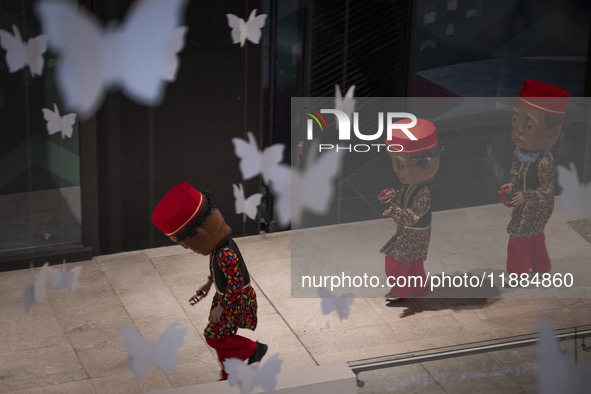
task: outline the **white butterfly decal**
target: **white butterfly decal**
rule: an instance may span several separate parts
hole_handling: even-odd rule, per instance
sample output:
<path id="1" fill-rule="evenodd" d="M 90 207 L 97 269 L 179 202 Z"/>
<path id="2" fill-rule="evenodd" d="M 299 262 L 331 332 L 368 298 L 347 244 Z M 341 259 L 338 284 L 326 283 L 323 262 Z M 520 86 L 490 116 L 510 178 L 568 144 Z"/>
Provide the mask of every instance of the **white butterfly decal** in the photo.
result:
<path id="1" fill-rule="evenodd" d="M 132 371 L 136 377 L 142 377 L 153 364 L 166 372 L 171 372 L 176 364 L 177 358 L 177 352 L 183 345 L 186 329 L 177 327 L 177 323 L 171 323 L 166 329 L 157 342 L 153 344 L 147 343 L 142 336 L 137 330 L 126 327 L 122 327 L 122 334 L 124 343 L 128 351 L 130 365 Z"/>
<path id="2" fill-rule="evenodd" d="M 272 192 L 275 197 L 274 202 L 274 207 L 281 226 L 285 227 L 289 225 L 292 219 L 292 193 L 291 195 L 292 185 L 291 180 L 292 172 L 290 167 L 286 165 L 278 165 L 271 170 L 270 177 L 270 182 L 269 184 Z"/>
<path id="3" fill-rule="evenodd" d="M 336 297 L 327 289 L 323 287 L 318 287 L 318 294 L 322 299 L 321 305 L 322 309 L 324 315 L 328 315 L 334 311 L 336 311 L 341 321 L 348 318 L 350 312 L 350 308 L 353 303 L 354 299 L 354 293 L 347 293 L 340 296 Z"/>
<path id="4" fill-rule="evenodd" d="M 27 314 L 29 310 L 34 303 L 44 302 L 46 298 L 46 281 L 48 277 L 47 271 L 49 263 L 45 263 L 41 268 L 37 274 L 30 281 L 25 284 L 23 292 L 24 296 L 25 310 Z"/>
<path id="5" fill-rule="evenodd" d="M 540 362 L 540 367 L 538 373 L 538 385 L 540 394 L 569 393 L 569 394 L 588 393 L 591 386 L 591 365 L 587 364 L 575 364 L 569 361 L 568 357 L 561 349 L 558 341 L 554 336 L 551 325 L 547 319 L 544 318 L 539 321 L 540 329 L 540 340 L 537 345 Z"/>
<path id="6" fill-rule="evenodd" d="M 0 44 L 3 49 L 7 51 L 6 56 L 6 61 L 10 72 L 15 72 L 28 65 L 31 76 L 42 75 L 44 63 L 43 55 L 46 51 L 47 47 L 47 37 L 43 35 L 31 38 L 25 44 L 16 25 L 12 25 L 14 36 L 4 30 L 0 30 Z"/>
<path id="7" fill-rule="evenodd" d="M 54 0 L 42 0 L 35 6 L 43 27 L 43 31 L 47 34 L 50 47 L 60 54 L 57 72 L 57 82 L 67 108 L 79 114 L 82 119 L 86 119 L 94 113 L 102 101 L 108 88 L 119 85 L 128 97 L 143 105 L 158 105 L 164 97 L 165 81 L 171 82 L 175 80 L 179 62 L 176 54 L 183 48 L 186 27 L 179 27 L 182 14 L 188 0 L 137 0 L 123 24 L 119 26 L 112 24 L 103 29 L 96 18 L 91 14 L 79 12 L 73 3 Z"/>
<path id="8" fill-rule="evenodd" d="M 228 25 L 232 28 L 231 35 L 234 44 L 240 42 L 240 46 L 243 47 L 247 39 L 255 44 L 259 43 L 261 36 L 261 29 L 264 27 L 267 15 L 266 14 L 262 14 L 255 17 L 257 9 L 254 9 L 251 13 L 247 22 L 233 14 L 226 14 L 228 21 Z"/>
<path id="9" fill-rule="evenodd" d="M 235 358 L 231 358 L 227 359 L 223 362 L 225 371 L 228 373 L 228 382 L 231 387 L 238 385 L 241 394 L 250 394 L 255 387 L 260 387 L 265 391 L 274 391 L 276 386 L 276 375 L 281 371 L 282 359 L 279 358 L 279 354 L 275 353 L 267 359 L 264 364 L 258 362 L 248 365 L 242 360 Z"/>
<path id="10" fill-rule="evenodd" d="M 43 108 L 42 110 L 44 118 L 47 122 L 47 129 L 49 134 L 51 135 L 61 130 L 62 139 L 65 139 L 66 137 L 71 138 L 73 131 L 73 126 L 76 120 L 76 114 L 72 113 L 62 116 L 61 117 L 58 109 L 57 104 L 54 103 L 54 109 L 53 113 L 50 109 Z"/>
<path id="11" fill-rule="evenodd" d="M 570 166 L 570 170 L 565 167 L 559 165 L 557 168 L 558 176 L 557 180 L 562 189 L 561 199 L 564 210 L 569 211 L 581 207 L 587 219 L 591 219 L 591 183 L 586 184 L 579 183 L 579 177 L 575 165 L 571 161 Z"/>
<path id="12" fill-rule="evenodd" d="M 309 211 L 317 215 L 324 215 L 328 212 L 335 188 L 333 183 L 340 170 L 344 155 L 334 151 L 324 152 L 314 163 L 308 165 L 305 172 L 293 170 L 286 166 L 279 166 L 272 171 L 270 185 L 275 197 L 275 207 L 280 223 L 284 226 L 290 223 L 299 224 L 304 211 Z"/>
<path id="13" fill-rule="evenodd" d="M 247 180 L 261 173 L 265 183 L 269 182 L 272 171 L 283 159 L 283 152 L 286 147 L 282 144 L 275 144 L 265 148 L 262 153 L 258 148 L 254 135 L 250 132 L 247 132 L 248 142 L 239 138 L 232 138 L 235 153 L 241 160 L 239 166 L 244 180 Z"/>
<path id="14" fill-rule="evenodd" d="M 355 110 L 356 100 L 354 99 L 354 95 L 355 85 L 352 85 L 348 90 L 345 96 L 343 98 L 339 85 L 335 85 L 335 109 L 340 110 L 344 112 L 351 118 L 351 116 Z"/>
<path id="15" fill-rule="evenodd" d="M 257 209 L 260 203 L 262 198 L 262 194 L 256 193 L 252 195 L 246 199 L 244 193 L 243 186 L 241 183 L 238 185 L 232 185 L 235 199 L 235 203 L 236 213 L 239 214 L 243 213 L 247 215 L 250 219 L 255 220 L 257 213 Z"/>
<path id="16" fill-rule="evenodd" d="M 65 273 L 63 273 L 57 269 L 52 267 L 47 267 L 48 278 L 51 278 L 52 284 L 52 288 L 56 290 L 66 288 L 69 292 L 73 292 L 76 289 L 82 266 L 78 266 Z"/>

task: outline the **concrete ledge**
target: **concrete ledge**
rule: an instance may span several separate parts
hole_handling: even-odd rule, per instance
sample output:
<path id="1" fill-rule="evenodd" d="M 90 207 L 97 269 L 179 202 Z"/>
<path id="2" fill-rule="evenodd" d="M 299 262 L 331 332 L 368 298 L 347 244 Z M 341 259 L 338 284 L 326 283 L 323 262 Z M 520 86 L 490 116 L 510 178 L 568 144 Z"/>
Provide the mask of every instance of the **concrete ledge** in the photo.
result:
<path id="1" fill-rule="evenodd" d="M 282 372 L 277 376 L 277 385 L 274 393 L 291 394 L 299 393 L 338 394 L 350 394 L 357 393 L 356 376 L 345 363 L 316 366 Z M 227 381 L 215 382 L 177 388 L 154 392 L 152 394 L 189 394 L 202 393 L 241 394 L 238 386 L 230 387 Z M 260 387 L 256 387 L 252 393 L 262 393 L 264 392 Z"/>

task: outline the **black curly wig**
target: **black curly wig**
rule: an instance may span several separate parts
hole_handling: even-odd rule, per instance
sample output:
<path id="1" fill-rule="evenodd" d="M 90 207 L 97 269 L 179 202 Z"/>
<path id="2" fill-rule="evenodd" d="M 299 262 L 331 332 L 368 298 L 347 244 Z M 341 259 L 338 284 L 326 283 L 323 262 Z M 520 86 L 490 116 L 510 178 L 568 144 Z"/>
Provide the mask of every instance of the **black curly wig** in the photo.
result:
<path id="1" fill-rule="evenodd" d="M 196 235 L 196 229 L 202 225 L 204 221 L 211 213 L 216 207 L 213 200 L 214 194 L 208 191 L 209 190 L 205 190 L 200 192 L 205 196 L 205 204 L 201 212 L 182 230 L 177 234 L 176 238 L 176 242 L 179 243 L 183 241 L 184 239 L 192 237 Z"/>
<path id="2" fill-rule="evenodd" d="M 428 162 L 428 158 L 439 157 L 444 150 L 444 146 L 439 145 L 431 150 L 413 155 L 410 157 L 410 161 L 414 164 L 424 169 L 427 168 Z"/>
<path id="3" fill-rule="evenodd" d="M 556 135 L 560 130 L 565 128 L 565 124 L 564 117 L 563 115 L 557 115 L 545 113 L 545 117 L 546 125 L 550 132 L 552 136 Z"/>

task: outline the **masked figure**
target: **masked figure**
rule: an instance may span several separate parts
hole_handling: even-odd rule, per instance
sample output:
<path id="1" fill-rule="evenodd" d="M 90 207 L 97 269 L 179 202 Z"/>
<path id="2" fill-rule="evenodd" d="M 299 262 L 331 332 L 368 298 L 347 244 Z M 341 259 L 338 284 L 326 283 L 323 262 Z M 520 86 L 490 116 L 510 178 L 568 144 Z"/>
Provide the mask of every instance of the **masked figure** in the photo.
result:
<path id="1" fill-rule="evenodd" d="M 383 216 L 392 217 L 397 226 L 395 234 L 379 251 L 385 255 L 385 270 L 390 286 L 394 285 L 385 298 L 389 300 L 429 294 L 429 285 L 425 282 L 426 276 L 423 263 L 427 256 L 431 230 L 431 199 L 430 184 L 439 167 L 440 161 L 439 156 L 441 151 L 438 145 L 435 126 L 429 121 L 424 119 L 417 119 L 417 125 L 408 129 L 418 140 L 411 140 L 401 129 L 393 129 L 392 139 L 387 140 L 388 151 L 394 171 L 403 186 L 398 190 L 386 189 L 379 195 L 379 201 L 390 206 L 383 212 Z M 407 119 L 395 123 L 408 123 Z M 418 276 L 423 281 L 417 281 Z"/>
<path id="2" fill-rule="evenodd" d="M 516 147 L 514 154 L 510 174 L 511 182 L 501 187 L 500 196 L 505 196 L 505 191 L 514 194 L 505 204 L 513 207 L 511 218 L 507 231 L 510 235 L 508 246 L 506 267 L 509 273 L 528 274 L 530 270 L 541 273 L 550 271 L 551 265 L 545 243 L 544 228 L 554 208 L 554 186 L 556 178 L 556 167 L 550 149 L 556 142 L 562 130 L 562 124 L 569 93 L 557 87 L 540 81 L 525 80 L 513 112 L 511 137 Z"/>
<path id="3" fill-rule="evenodd" d="M 202 255 L 209 255 L 209 276 L 206 283 L 196 290 L 196 294 L 188 300 L 193 305 L 207 295 L 212 284 L 216 286 L 210 310 L 209 323 L 204 331 L 205 341 L 217 352 L 222 368 L 222 379 L 227 379 L 227 374 L 223 368 L 223 361 L 230 357 L 245 360 L 250 364 L 261 360 L 267 350 L 267 345 L 249 339 L 236 334 L 239 328 L 255 330 L 257 323 L 257 305 L 256 294 L 251 285 L 248 271 L 243 258 L 237 245 L 231 237 L 231 229 L 226 223 L 221 213 L 214 205 L 211 195 L 206 192 L 200 192 L 184 181 L 171 189 L 156 206 L 152 216 L 152 221 L 163 233 L 182 246 Z"/>

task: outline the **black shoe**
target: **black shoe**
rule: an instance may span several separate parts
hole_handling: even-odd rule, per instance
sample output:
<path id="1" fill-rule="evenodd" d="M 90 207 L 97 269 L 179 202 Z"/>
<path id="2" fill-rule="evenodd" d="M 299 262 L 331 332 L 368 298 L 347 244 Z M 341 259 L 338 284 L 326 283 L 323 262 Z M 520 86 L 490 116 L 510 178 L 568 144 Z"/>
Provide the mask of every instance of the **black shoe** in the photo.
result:
<path id="1" fill-rule="evenodd" d="M 399 299 L 399 298 L 392 295 L 391 294 L 390 292 L 389 292 L 384 295 L 384 296 L 387 302 L 394 301 L 398 299 Z"/>
<path id="2" fill-rule="evenodd" d="M 263 357 L 266 353 L 268 349 L 268 345 L 261 343 L 257 341 L 255 350 L 252 356 L 248 358 L 248 363 L 249 365 L 256 362 L 259 362 Z"/>
<path id="3" fill-rule="evenodd" d="M 397 298 L 394 300 L 389 300 L 386 305 L 386 307 L 396 307 L 404 305 L 405 298 Z"/>

